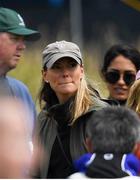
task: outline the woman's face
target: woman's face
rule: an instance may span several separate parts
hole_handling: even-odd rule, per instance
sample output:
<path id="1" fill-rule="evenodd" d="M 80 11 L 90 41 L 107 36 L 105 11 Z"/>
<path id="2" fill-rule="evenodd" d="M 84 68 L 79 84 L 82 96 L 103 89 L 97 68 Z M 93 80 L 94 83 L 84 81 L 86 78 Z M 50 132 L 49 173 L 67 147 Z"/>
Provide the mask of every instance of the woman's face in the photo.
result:
<path id="1" fill-rule="evenodd" d="M 66 57 L 64 58 L 59 59 L 61 60 L 56 61 L 52 67 L 52 68 L 45 70 L 43 74 L 44 80 L 45 81 L 49 83 L 51 87 L 55 92 L 60 102 L 64 102 L 65 101 L 70 97 L 74 95 L 75 95 L 80 84 L 80 82 L 83 76 L 84 71 L 83 70 L 83 66 L 78 64 L 75 60 L 71 58 Z"/>
<path id="2" fill-rule="evenodd" d="M 108 67 L 106 75 L 107 88 L 108 87 L 110 97 L 114 99 L 122 101 L 127 99 L 128 95 L 128 94 L 130 87 L 135 79 L 135 76 L 137 71 L 135 66 L 130 60 L 125 57 L 121 55 L 118 56 L 114 58 L 114 59 Z M 111 78 L 109 77 L 112 76 L 113 76 L 113 79 L 114 79 L 116 75 L 116 80 L 114 80 L 112 81 L 114 82 L 109 82 L 107 79 Z M 107 74 L 108 74 L 108 78 L 107 78 Z"/>

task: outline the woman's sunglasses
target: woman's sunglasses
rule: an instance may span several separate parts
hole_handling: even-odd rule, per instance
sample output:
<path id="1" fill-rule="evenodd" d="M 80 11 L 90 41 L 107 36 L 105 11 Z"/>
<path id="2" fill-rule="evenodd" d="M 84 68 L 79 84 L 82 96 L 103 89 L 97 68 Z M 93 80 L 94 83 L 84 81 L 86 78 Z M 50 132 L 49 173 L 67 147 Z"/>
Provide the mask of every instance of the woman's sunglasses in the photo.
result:
<path id="1" fill-rule="evenodd" d="M 116 70 L 112 70 L 114 71 L 110 71 L 105 73 L 105 77 L 106 81 L 110 83 L 111 84 L 115 84 L 120 78 L 120 71 Z M 124 71 L 123 78 L 124 81 L 127 86 L 130 86 L 135 81 L 136 75 L 128 71 Z"/>

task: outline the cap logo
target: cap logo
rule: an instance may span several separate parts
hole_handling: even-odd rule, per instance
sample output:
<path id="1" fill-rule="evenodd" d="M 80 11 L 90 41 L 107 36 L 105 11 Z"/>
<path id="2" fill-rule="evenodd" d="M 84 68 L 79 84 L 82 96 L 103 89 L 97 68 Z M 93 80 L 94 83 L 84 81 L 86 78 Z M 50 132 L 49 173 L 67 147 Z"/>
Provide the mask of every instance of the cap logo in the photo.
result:
<path id="1" fill-rule="evenodd" d="M 61 49 L 62 49 L 66 46 L 63 44 L 57 44 L 57 47 Z"/>
<path id="2" fill-rule="evenodd" d="M 21 17 L 19 13 L 18 15 L 19 21 L 20 19 L 19 25 L 24 26 L 25 26 L 25 24 L 22 17 Z"/>
<path id="3" fill-rule="evenodd" d="M 112 160 L 114 156 L 113 154 L 109 153 L 108 154 L 104 154 L 104 159 L 107 160 Z"/>

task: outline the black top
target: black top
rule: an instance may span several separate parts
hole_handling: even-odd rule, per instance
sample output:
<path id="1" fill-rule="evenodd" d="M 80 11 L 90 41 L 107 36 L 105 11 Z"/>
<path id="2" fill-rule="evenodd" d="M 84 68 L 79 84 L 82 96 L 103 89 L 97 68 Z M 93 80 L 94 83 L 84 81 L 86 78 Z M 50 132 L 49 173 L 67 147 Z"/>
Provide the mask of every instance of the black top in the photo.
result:
<path id="1" fill-rule="evenodd" d="M 90 177 L 91 178 L 118 178 L 122 177 L 129 176 L 129 175 L 126 170 L 126 173 L 125 170 L 124 165 L 125 161 L 123 159 L 123 154 L 95 154 L 95 158 L 94 159 L 88 167 L 86 172 L 86 176 Z"/>
<path id="2" fill-rule="evenodd" d="M 66 178 L 71 174 L 75 172 L 72 163 L 72 159 L 70 153 L 70 127 L 68 124 L 70 118 L 70 114 L 68 112 L 69 104 L 71 101 L 68 102 L 64 104 L 61 104 L 57 105 L 51 109 L 49 111 L 50 115 L 56 120 L 58 125 L 57 128 L 57 136 L 53 145 L 51 154 L 50 161 L 47 178 L 62 178 Z"/>
<path id="3" fill-rule="evenodd" d="M 72 126 L 69 126 L 69 120 L 71 119 L 69 107 L 72 102 L 67 101 L 65 104 L 60 104 L 54 100 L 51 104 L 47 104 L 38 116 L 38 120 L 36 124 L 34 133 L 35 143 L 44 148 L 34 148 L 33 156 L 35 157 L 36 166 L 33 167 L 30 172 L 32 178 L 63 178 L 67 177 L 74 172 L 73 167 L 69 164 L 72 164 L 68 162 L 76 159 L 87 152 L 85 145 L 85 134 L 84 130 L 85 128 L 85 124 L 88 120 L 90 118 L 91 114 L 100 109 L 109 105 L 99 99 L 100 98 L 93 97 L 94 104 L 85 114 L 80 116 Z M 60 136 L 62 147 L 58 141 L 58 134 Z M 47 174 L 49 169 L 49 175 Z M 64 167 L 69 166 L 66 168 Z"/>

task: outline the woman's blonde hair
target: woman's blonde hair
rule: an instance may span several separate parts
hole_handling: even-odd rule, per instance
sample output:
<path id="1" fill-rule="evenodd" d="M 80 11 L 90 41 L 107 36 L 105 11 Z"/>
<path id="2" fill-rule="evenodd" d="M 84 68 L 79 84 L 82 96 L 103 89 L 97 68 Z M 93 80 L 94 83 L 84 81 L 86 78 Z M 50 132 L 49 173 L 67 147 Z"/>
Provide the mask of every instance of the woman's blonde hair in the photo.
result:
<path id="1" fill-rule="evenodd" d="M 74 104 L 72 108 L 71 107 L 72 115 L 72 119 L 70 123 L 70 124 L 74 124 L 74 123 L 78 117 L 82 116 L 81 115 L 86 113 L 90 108 L 90 107 L 94 105 L 94 102 L 93 97 L 97 97 L 97 96 L 99 97 L 98 91 L 96 91 L 92 84 L 88 82 L 88 84 L 86 78 L 85 79 L 85 75 L 82 79 L 79 87 L 74 100 Z"/>
<path id="2" fill-rule="evenodd" d="M 132 109 L 140 115 L 140 79 L 136 80 L 132 86 L 131 86 L 128 97 L 126 105 L 130 108 Z"/>
<path id="3" fill-rule="evenodd" d="M 81 80 L 80 85 L 75 96 L 74 101 L 70 106 L 71 117 L 70 124 L 70 125 L 74 124 L 74 123 L 78 117 L 84 114 L 88 111 L 90 107 L 94 105 L 94 102 L 93 97 L 98 97 L 100 96 L 97 90 L 92 86 L 95 86 L 90 83 L 92 82 L 88 82 L 88 84 L 84 75 L 83 78 Z M 42 102 L 45 102 L 47 104 L 52 104 L 53 100 L 53 99 L 57 98 L 55 93 L 50 86 L 49 83 L 44 82 L 44 79 L 42 82 L 42 86 L 39 95 L 39 100 L 41 109 L 43 108 L 42 104 L 45 104 Z"/>

